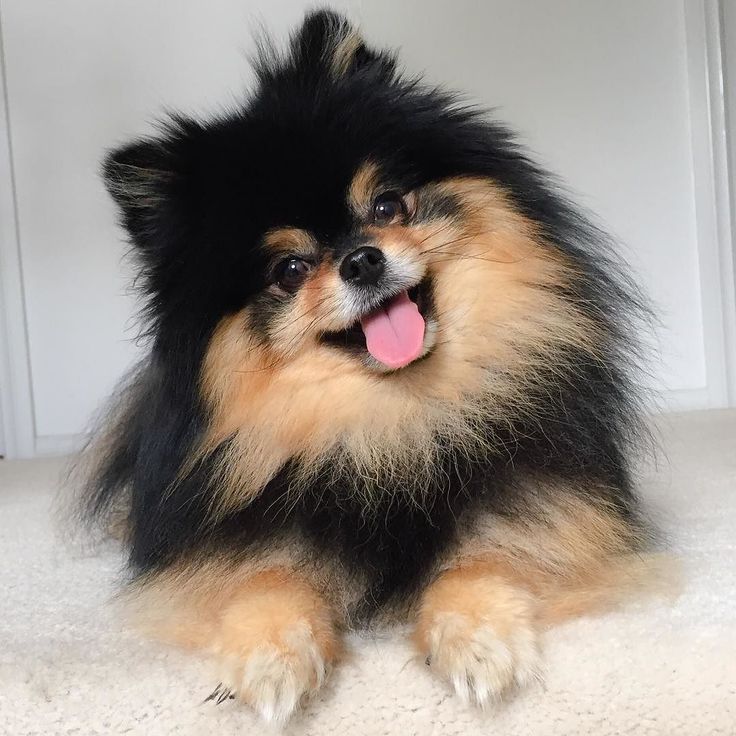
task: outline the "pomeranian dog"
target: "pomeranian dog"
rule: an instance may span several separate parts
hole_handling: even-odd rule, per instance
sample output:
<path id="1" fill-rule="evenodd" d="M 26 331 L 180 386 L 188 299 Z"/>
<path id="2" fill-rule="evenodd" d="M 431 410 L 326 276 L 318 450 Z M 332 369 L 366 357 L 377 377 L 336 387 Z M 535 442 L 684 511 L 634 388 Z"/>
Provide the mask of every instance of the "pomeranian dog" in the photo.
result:
<path id="1" fill-rule="evenodd" d="M 284 722 L 340 659 L 345 630 L 396 621 L 410 622 L 418 654 L 463 698 L 481 706 L 539 675 L 539 632 L 562 619 L 601 610 L 646 577 L 651 534 L 632 489 L 632 452 L 642 436 L 637 394 L 630 372 L 636 357 L 633 329 L 643 304 L 605 237 L 560 194 L 552 179 L 522 152 L 506 129 L 448 94 L 399 73 L 395 55 L 370 48 L 345 19 L 326 10 L 309 14 L 283 53 L 265 44 L 256 63 L 257 87 L 241 106 L 204 121 L 172 115 L 156 137 L 140 139 L 108 154 L 103 175 L 133 245 L 145 298 L 149 354 L 125 385 L 89 451 L 95 459 L 86 484 L 85 509 L 93 520 L 122 514 L 130 562 L 129 598 L 142 626 L 158 638 L 212 654 L 221 672 L 214 699 L 235 696 L 272 721 Z"/>

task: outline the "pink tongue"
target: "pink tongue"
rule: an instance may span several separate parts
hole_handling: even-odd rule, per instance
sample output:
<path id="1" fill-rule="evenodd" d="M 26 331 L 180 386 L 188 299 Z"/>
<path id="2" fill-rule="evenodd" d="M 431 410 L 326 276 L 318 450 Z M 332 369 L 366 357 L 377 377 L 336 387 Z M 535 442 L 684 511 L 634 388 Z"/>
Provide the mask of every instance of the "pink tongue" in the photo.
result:
<path id="1" fill-rule="evenodd" d="M 391 368 L 401 368 L 415 360 L 421 354 L 424 340 L 425 323 L 415 303 L 411 301 L 407 292 L 403 292 L 381 309 L 364 317 L 360 322 L 366 338 L 367 349 L 375 359 Z"/>

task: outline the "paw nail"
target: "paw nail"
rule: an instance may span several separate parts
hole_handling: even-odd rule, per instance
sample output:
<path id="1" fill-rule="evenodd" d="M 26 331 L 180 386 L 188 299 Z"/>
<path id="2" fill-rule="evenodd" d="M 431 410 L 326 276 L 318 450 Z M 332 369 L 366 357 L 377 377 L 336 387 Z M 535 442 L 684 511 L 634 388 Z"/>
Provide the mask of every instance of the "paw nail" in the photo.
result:
<path id="1" fill-rule="evenodd" d="M 210 695 L 205 698 L 202 702 L 202 704 L 203 704 L 215 699 L 218 695 L 221 689 L 223 683 L 219 683 Z"/>

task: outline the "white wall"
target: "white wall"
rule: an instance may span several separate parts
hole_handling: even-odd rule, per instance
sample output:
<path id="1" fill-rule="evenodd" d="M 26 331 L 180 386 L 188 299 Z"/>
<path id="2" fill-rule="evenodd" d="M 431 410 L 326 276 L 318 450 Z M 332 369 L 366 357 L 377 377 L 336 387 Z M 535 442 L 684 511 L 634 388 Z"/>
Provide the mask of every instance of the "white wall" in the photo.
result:
<path id="1" fill-rule="evenodd" d="M 542 161 L 561 174 L 579 196 L 627 246 L 625 251 L 660 310 L 663 328 L 657 338 L 663 358 L 653 368 L 653 383 L 675 406 L 725 405 L 725 337 L 712 329 L 713 314 L 724 302 L 712 299 L 712 253 L 718 247 L 698 185 L 710 170 L 709 147 L 707 80 L 699 73 L 701 4 L 695 0 L 489 0 L 485 2 L 429 0 L 332 2 L 360 20 L 370 41 L 402 47 L 405 66 L 465 91 L 515 126 Z M 231 101 L 251 79 L 245 56 L 253 47 L 250 29 L 260 20 L 282 37 L 309 4 L 293 0 L 258 3 L 241 0 L 152 2 L 148 0 L 0 0 L 24 289 L 36 449 L 56 449 L 83 430 L 92 411 L 136 355 L 133 300 L 126 290 L 129 275 L 121 261 L 124 246 L 96 172 L 104 149 L 142 131 L 163 107 L 206 112 Z"/>

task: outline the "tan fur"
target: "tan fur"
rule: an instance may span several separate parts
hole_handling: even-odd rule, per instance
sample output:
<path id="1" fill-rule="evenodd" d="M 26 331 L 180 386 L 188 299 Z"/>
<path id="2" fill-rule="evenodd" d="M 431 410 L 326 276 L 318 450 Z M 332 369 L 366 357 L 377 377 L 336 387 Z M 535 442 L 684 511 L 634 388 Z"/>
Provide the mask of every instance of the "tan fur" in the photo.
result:
<path id="1" fill-rule="evenodd" d="M 509 517 L 484 516 L 462 531 L 463 544 L 446 558 L 414 609 L 401 607 L 384 612 L 383 621 L 406 620 L 407 615 L 415 620 L 414 641 L 421 654 L 429 656 L 433 671 L 450 682 L 461 697 L 483 707 L 512 687 L 540 677 L 540 637 L 545 628 L 574 617 L 601 613 L 625 602 L 633 593 L 674 593 L 676 580 L 670 559 L 636 551 L 642 542 L 610 507 L 575 498 L 568 487 L 543 484 L 524 495 L 537 501 Z M 259 552 L 257 557 L 233 562 L 225 558 L 211 558 L 193 568 L 186 564 L 155 576 L 139 586 L 129 600 L 138 615 L 136 623 L 150 635 L 189 648 L 213 653 L 218 661 L 218 679 L 269 719 L 284 720 L 300 697 L 319 686 L 329 666 L 341 655 L 338 631 L 362 593 L 362 582 L 347 574 L 336 558 L 317 563 L 301 548 L 298 538 L 292 538 L 286 547 Z M 275 679 L 288 697 L 276 697 L 267 684 Z"/>
<path id="2" fill-rule="evenodd" d="M 465 217 L 413 225 L 366 229 L 389 255 L 407 258 L 434 277 L 437 320 L 436 346 L 430 359 L 401 372 L 381 376 L 378 390 L 376 373 L 343 352 L 319 343 L 319 333 L 349 326 L 340 321 L 339 274 L 327 260 L 314 269 L 277 324 L 267 344 L 249 333 L 247 309 L 222 321 L 211 341 L 202 378 L 203 392 L 212 409 L 211 432 L 199 452 L 206 453 L 228 436 L 235 436 L 230 455 L 223 463 L 222 495 L 212 503 L 214 513 L 240 505 L 258 491 L 286 458 L 296 456 L 314 470 L 349 459 L 366 474 L 382 473 L 387 479 L 415 477 L 417 489 L 432 471 L 438 433 L 471 450 L 478 444 L 475 428 L 482 420 L 481 411 L 493 411 L 497 418 L 523 413 L 526 394 L 542 370 L 554 369 L 562 346 L 574 346 L 586 351 L 595 361 L 597 337 L 590 321 L 547 287 L 564 284 L 569 277 L 568 266 L 555 251 L 540 241 L 533 225 L 514 210 L 502 192 L 485 180 L 457 179 L 439 184 L 465 202 Z M 356 175 L 351 192 L 371 186 L 364 181 L 375 175 L 368 166 Z"/>
<path id="3" fill-rule="evenodd" d="M 269 569 L 248 579 L 222 612 L 220 617 L 221 627 L 215 647 L 221 652 L 245 653 L 268 642 L 284 649 L 282 635 L 291 627 L 303 621 L 307 623 L 322 654 L 327 661 L 335 661 L 340 648 L 332 613 L 326 604 L 307 583 L 283 569 Z"/>
<path id="4" fill-rule="evenodd" d="M 315 253 L 316 249 L 316 243 L 312 235 L 308 232 L 299 228 L 291 227 L 284 227 L 269 230 L 263 238 L 263 244 L 265 248 L 272 252 L 286 256 L 291 255 L 311 255 Z"/>
<path id="5" fill-rule="evenodd" d="M 480 563 L 447 571 L 426 591 L 418 613 L 414 636 L 415 645 L 423 655 L 429 655 L 429 663 L 436 673 L 449 681 L 464 700 L 472 700 L 482 707 L 499 696 L 513 684 L 524 684 L 539 676 L 540 661 L 536 615 L 537 602 L 530 593 L 491 573 Z"/>
<path id="6" fill-rule="evenodd" d="M 644 592 L 661 595 L 675 595 L 679 584 L 676 563 L 666 555 L 640 551 L 649 548 L 649 540 L 641 536 L 604 502 L 576 497 L 571 489 L 546 482 L 525 495 L 537 499 L 535 505 L 528 506 L 512 516 L 487 516 L 479 518 L 453 560 L 448 563 L 448 567 L 484 566 L 487 574 L 499 576 L 534 594 L 539 602 L 539 620 L 546 626 L 574 617 L 600 613 L 620 605 L 634 595 Z"/>
<path id="7" fill-rule="evenodd" d="M 521 573 L 501 555 L 460 564 L 445 571 L 425 592 L 417 612 L 413 640 L 420 654 L 427 657 L 434 671 L 449 682 L 461 698 L 472 701 L 482 707 L 501 696 L 513 685 L 523 685 L 540 677 L 540 636 L 545 628 L 575 617 L 601 613 L 621 604 L 632 593 L 672 593 L 674 577 L 671 561 L 653 556 L 612 556 L 587 577 L 571 581 L 537 570 L 535 574 Z"/>
<path id="8" fill-rule="evenodd" d="M 375 197 L 378 193 L 378 188 L 381 181 L 380 169 L 375 162 L 368 161 L 360 167 L 354 176 L 349 188 L 348 193 L 347 201 L 352 210 L 359 218 L 366 219 L 369 215 L 371 206 Z"/>
<path id="9" fill-rule="evenodd" d="M 458 558 L 462 563 L 491 555 L 529 577 L 547 575 L 573 582 L 590 577 L 591 572 L 607 564 L 610 559 L 645 546 L 646 540 L 639 538 L 631 526 L 623 521 L 619 514 L 603 502 L 576 497 L 571 488 L 545 480 L 537 486 L 527 489 L 526 498 L 535 499 L 513 516 L 491 515 L 477 520 L 470 536 L 471 540 L 461 548 Z"/>
<path id="10" fill-rule="evenodd" d="M 363 44 L 363 40 L 356 31 L 349 29 L 339 40 L 332 50 L 332 57 L 330 60 L 330 65 L 333 72 L 336 76 L 344 76 L 348 71 L 354 59 L 356 53 Z"/>
<path id="11" fill-rule="evenodd" d="M 637 551 L 647 547 L 647 540 L 640 538 L 606 503 L 576 498 L 572 489 L 547 483 L 528 489 L 525 497 L 538 500 L 509 516 L 483 515 L 461 530 L 462 544 L 439 563 L 438 576 L 465 569 L 504 582 L 534 599 L 535 619 L 541 628 L 575 617 L 596 614 L 615 608 L 638 594 L 674 595 L 678 590 L 677 568 L 669 557 Z M 297 570 L 299 579 L 324 600 L 338 621 L 347 621 L 347 612 L 355 606 L 363 591 L 361 580 L 345 572 L 337 558 L 316 563 L 297 537 L 292 537 L 286 546 L 258 552 L 258 556 L 233 563 L 225 559 L 212 558 L 192 569 L 185 564 L 141 586 L 130 600 L 133 610 L 143 612 L 137 623 L 155 637 L 185 645 L 203 647 L 203 640 L 213 637 L 209 622 L 217 621 L 234 591 L 246 590 L 250 581 L 275 568 Z M 410 606 L 385 611 L 384 621 L 401 621 L 413 614 Z"/>
<path id="12" fill-rule="evenodd" d="M 111 509 L 105 527 L 105 534 L 110 538 L 123 543 L 127 544 L 129 540 L 130 529 L 129 512 L 129 500 L 125 498 L 125 503 L 116 506 Z"/>
<path id="13" fill-rule="evenodd" d="M 531 594 L 523 589 L 515 587 L 502 577 L 495 575 L 492 566 L 477 562 L 444 572 L 428 589 L 419 608 L 414 636 L 414 641 L 421 650 L 426 650 L 429 644 L 429 630 L 438 617 L 450 614 L 462 615 L 470 628 L 478 626 L 487 620 L 491 620 L 499 636 L 506 639 L 520 622 L 529 627 L 534 623 L 536 616 L 536 602 Z"/>
<path id="14" fill-rule="evenodd" d="M 268 567 L 260 570 L 210 561 L 208 565 L 194 571 L 182 568 L 157 575 L 129 594 L 127 602 L 135 625 L 150 635 L 188 649 L 199 650 L 214 657 L 217 670 L 215 676 L 227 689 L 260 712 L 267 720 L 284 721 L 298 705 L 302 696 L 315 690 L 321 685 L 328 670 L 340 656 L 342 648 L 335 614 L 327 602 L 305 579 L 283 567 Z"/>
<path id="15" fill-rule="evenodd" d="M 434 671 L 451 683 L 460 696 L 483 707 L 514 684 L 521 685 L 539 676 L 539 638 L 545 628 L 576 617 L 599 614 L 621 605 L 635 594 L 675 595 L 679 576 L 672 560 L 662 555 L 636 552 L 639 541 L 612 510 L 566 496 L 565 489 L 546 487 L 538 505 L 514 516 L 487 518 L 469 533 L 463 546 L 424 593 L 415 616 L 414 643 L 422 655 L 428 655 Z"/>

